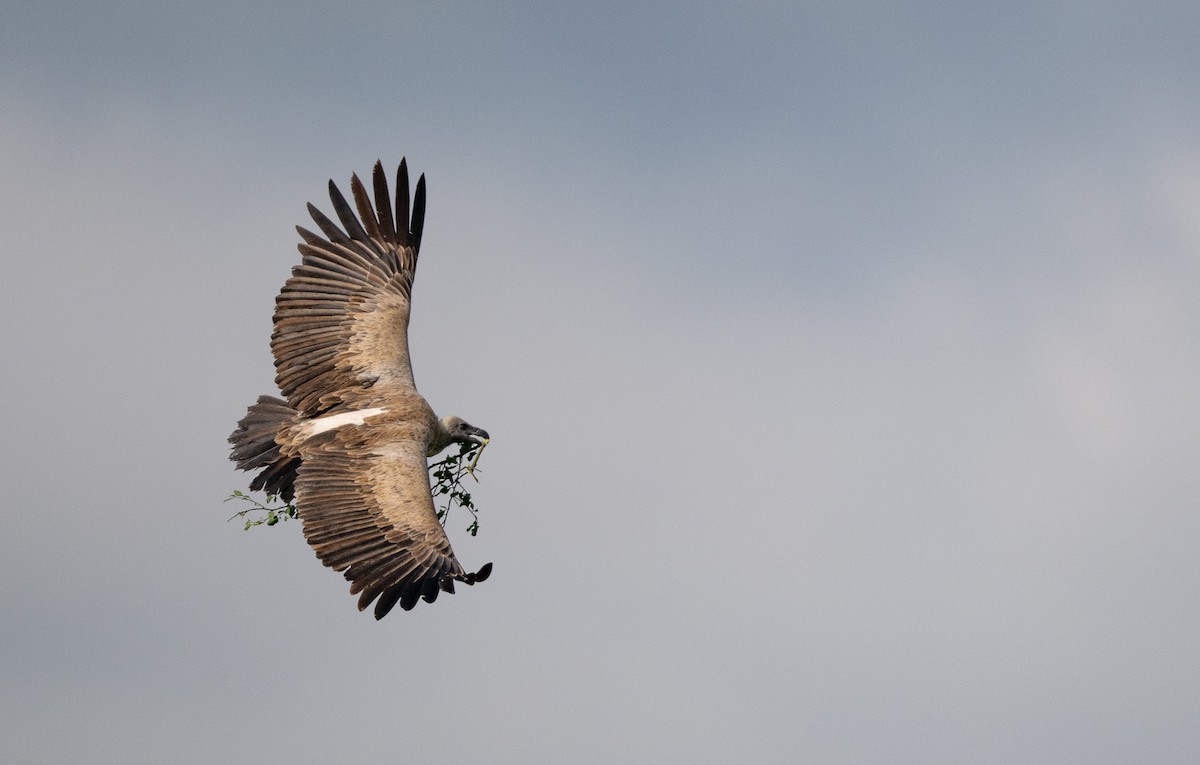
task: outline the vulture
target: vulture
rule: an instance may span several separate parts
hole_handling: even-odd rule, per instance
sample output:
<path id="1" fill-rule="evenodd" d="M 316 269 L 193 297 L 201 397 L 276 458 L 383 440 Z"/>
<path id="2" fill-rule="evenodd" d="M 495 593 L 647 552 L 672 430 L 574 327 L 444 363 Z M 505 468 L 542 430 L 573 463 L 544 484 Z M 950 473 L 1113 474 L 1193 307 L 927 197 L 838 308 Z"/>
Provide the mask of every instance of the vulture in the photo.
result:
<path id="1" fill-rule="evenodd" d="M 357 175 L 351 176 L 352 207 L 331 179 L 328 192 L 340 227 L 310 203 L 307 209 L 321 234 L 299 227 L 301 261 L 276 298 L 271 345 L 281 397 L 260 396 L 230 437 L 232 459 L 242 471 L 260 471 L 250 485 L 295 505 L 305 538 L 323 564 L 345 575 L 362 611 L 374 602 L 375 619 L 383 618 L 396 604 L 408 611 L 421 599 L 432 603 L 441 592 L 453 593 L 455 581 L 471 585 L 490 576 L 491 562 L 472 574 L 463 569 L 435 513 L 426 460 L 453 444 L 482 445 L 490 436 L 456 416 L 438 417 L 415 387 L 407 339 L 411 294 L 425 216 L 425 177 L 419 177 L 410 205 L 408 169 L 402 158 L 397 171 L 394 209 L 382 163 L 375 163 L 372 179 L 374 203 Z"/>

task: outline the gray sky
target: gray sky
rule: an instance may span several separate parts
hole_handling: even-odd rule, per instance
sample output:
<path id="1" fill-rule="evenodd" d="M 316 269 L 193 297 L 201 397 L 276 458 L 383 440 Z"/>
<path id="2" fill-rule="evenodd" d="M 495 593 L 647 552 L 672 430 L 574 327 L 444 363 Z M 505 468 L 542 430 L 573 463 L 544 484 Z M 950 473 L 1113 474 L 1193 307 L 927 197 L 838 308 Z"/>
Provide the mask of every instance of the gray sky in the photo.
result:
<path id="1" fill-rule="evenodd" d="M 1200 132 L 1200 11 L 1195 3 L 637 3 L 258 3 L 16 2 L 0 27 L 0 206 L 4 235 L 0 291 L 6 507 L 0 518 L 0 735 L 9 762 L 440 762 L 1191 763 L 1200 760 L 1200 513 Z M 461 414 L 495 436 L 483 460 L 480 536 L 451 521 L 452 541 L 467 568 L 495 561 L 490 582 L 376 623 L 305 546 L 297 523 L 243 533 L 222 498 L 248 481 L 228 463 L 225 439 L 248 403 L 274 389 L 268 342 L 274 296 L 296 258 L 294 229 L 308 200 L 327 208 L 324 184 L 405 156 L 431 187 L 411 334 L 418 384 L 438 412 Z"/>

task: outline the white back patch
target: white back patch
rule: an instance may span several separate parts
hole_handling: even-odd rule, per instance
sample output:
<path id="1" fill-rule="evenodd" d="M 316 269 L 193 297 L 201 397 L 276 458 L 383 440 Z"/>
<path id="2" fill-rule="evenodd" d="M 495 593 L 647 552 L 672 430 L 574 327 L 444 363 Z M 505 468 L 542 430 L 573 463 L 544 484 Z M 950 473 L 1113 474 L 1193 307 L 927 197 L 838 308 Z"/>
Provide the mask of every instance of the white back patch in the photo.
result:
<path id="1" fill-rule="evenodd" d="M 305 424 L 305 439 L 323 432 L 347 425 L 362 425 L 366 418 L 379 414 L 384 413 L 387 409 L 379 407 L 339 413 L 310 420 Z"/>

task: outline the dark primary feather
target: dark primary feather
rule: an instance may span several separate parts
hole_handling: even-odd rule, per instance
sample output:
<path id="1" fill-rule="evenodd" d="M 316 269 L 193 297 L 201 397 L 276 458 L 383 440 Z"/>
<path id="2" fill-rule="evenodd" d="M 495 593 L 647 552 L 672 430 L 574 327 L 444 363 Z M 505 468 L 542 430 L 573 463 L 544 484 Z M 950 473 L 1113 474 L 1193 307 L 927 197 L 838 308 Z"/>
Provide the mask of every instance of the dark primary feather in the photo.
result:
<path id="1" fill-rule="evenodd" d="M 397 228 L 397 242 L 399 246 L 405 247 L 412 246 L 413 242 L 411 234 L 412 228 L 408 223 L 410 214 L 409 179 L 406 163 L 403 159 L 397 169 L 395 216 Z M 381 182 L 386 189 L 386 182 L 383 178 L 382 165 L 376 164 L 375 182 L 377 189 Z"/>
<path id="2" fill-rule="evenodd" d="M 347 202 L 335 183 L 331 179 L 328 184 L 330 198 L 336 213 L 345 231 L 351 240 L 361 243 L 365 243 L 370 241 L 367 233 L 354 211 Z M 369 213 L 373 217 L 373 212 Z"/>
<path id="3" fill-rule="evenodd" d="M 392 212 L 389 191 L 385 174 L 381 163 L 377 162 L 372 173 L 372 180 L 375 196 L 375 206 L 379 228 L 384 239 L 393 245 L 408 246 L 408 241 L 402 241 L 398 236 Z M 407 197 L 407 178 L 404 180 L 404 193 Z M 404 233 L 407 240 L 407 226 Z M 404 208 L 407 212 L 407 200 Z M 401 167 L 405 164 L 402 160 Z"/>
<path id="4" fill-rule="evenodd" d="M 419 177 L 416 187 L 412 209 L 412 216 L 410 227 L 412 234 L 412 245 L 414 253 L 414 260 L 419 251 L 423 233 L 423 227 L 425 215 L 425 179 L 423 174 Z"/>

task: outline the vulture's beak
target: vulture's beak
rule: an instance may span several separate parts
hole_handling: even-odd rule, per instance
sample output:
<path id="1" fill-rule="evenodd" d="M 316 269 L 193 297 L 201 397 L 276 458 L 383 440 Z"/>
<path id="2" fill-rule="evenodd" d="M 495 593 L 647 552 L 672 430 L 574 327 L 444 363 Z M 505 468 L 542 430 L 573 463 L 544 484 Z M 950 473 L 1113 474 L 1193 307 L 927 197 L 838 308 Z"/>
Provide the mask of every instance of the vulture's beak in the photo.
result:
<path id="1" fill-rule="evenodd" d="M 490 436 L 485 430 L 471 426 L 467 426 L 465 429 L 469 436 L 477 443 L 483 443 L 490 440 Z"/>

